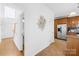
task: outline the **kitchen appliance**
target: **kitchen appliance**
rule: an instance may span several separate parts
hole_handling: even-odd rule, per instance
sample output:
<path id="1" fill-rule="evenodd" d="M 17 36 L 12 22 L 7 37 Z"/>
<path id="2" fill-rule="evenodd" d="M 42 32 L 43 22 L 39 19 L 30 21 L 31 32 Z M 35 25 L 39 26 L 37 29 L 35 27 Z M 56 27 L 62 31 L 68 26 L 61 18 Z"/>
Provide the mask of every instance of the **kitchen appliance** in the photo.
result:
<path id="1" fill-rule="evenodd" d="M 66 40 L 67 36 L 67 24 L 60 24 L 58 25 L 57 26 L 57 38 L 61 39 Z"/>
<path id="2" fill-rule="evenodd" d="M 79 24 L 77 24 L 76 27 L 76 31 L 75 31 L 78 37 L 79 37 Z"/>

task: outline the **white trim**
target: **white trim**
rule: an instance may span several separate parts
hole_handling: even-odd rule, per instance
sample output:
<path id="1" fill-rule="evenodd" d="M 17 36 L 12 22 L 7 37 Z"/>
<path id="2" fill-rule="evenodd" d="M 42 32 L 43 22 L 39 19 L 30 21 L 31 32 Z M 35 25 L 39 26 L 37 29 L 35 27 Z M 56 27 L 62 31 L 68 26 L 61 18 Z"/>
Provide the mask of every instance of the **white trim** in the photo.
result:
<path id="1" fill-rule="evenodd" d="M 54 41 L 52 41 L 50 42 L 42 47 L 42 48 L 32 55 L 35 56 L 36 55 L 43 50 L 49 46 L 50 46 L 51 43 L 54 43 Z"/>

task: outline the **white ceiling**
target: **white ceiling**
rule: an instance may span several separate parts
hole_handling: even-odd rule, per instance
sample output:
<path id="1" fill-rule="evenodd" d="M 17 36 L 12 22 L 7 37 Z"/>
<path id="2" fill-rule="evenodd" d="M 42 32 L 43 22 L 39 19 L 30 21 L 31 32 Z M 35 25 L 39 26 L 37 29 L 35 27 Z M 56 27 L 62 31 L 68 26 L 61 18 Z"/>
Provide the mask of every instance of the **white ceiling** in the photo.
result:
<path id="1" fill-rule="evenodd" d="M 53 12 L 56 18 L 57 17 L 67 16 L 72 12 L 76 12 L 77 14 L 78 15 L 79 15 L 79 11 L 78 4 L 76 3 L 48 3 L 50 4 L 45 4 L 46 6 L 50 8 Z"/>
<path id="2" fill-rule="evenodd" d="M 79 8 L 76 7 L 78 7 L 78 3 L 44 3 L 44 5 L 48 7 L 50 9 L 51 9 L 54 14 L 55 18 L 56 17 L 68 16 L 71 12 L 76 12 L 78 16 L 79 14 Z M 28 4 L 22 3 L 20 4 L 15 4 L 21 6 L 19 7 L 24 7 Z"/>

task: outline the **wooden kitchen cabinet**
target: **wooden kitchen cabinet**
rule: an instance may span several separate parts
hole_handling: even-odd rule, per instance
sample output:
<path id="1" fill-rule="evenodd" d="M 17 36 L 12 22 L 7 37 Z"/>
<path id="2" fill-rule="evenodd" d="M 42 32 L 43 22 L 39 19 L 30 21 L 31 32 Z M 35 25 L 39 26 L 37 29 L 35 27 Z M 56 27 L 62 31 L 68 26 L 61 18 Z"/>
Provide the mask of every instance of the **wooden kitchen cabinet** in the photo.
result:
<path id="1" fill-rule="evenodd" d="M 72 27 L 72 28 L 76 26 L 77 22 L 77 18 L 75 17 L 69 17 L 67 21 L 68 27 Z"/>
<path id="2" fill-rule="evenodd" d="M 58 20 L 56 18 L 54 21 L 54 36 L 56 39 L 57 35 L 57 28 Z"/>
<path id="3" fill-rule="evenodd" d="M 67 22 L 67 18 L 61 18 L 60 20 L 59 18 L 59 23 L 57 24 L 66 24 Z"/>
<path id="4" fill-rule="evenodd" d="M 79 37 L 78 37 L 75 35 L 69 35 L 67 38 L 67 48 L 65 52 L 65 55 L 68 56 L 79 56 L 79 46 L 78 48 L 79 44 Z"/>
<path id="5" fill-rule="evenodd" d="M 68 26 L 67 27 L 71 29 L 76 29 L 76 25 L 78 24 L 79 20 L 79 16 L 74 16 L 76 17 L 68 17 L 67 24 Z M 69 36 L 70 35 L 76 35 L 76 33 L 74 32 L 67 32 Z"/>

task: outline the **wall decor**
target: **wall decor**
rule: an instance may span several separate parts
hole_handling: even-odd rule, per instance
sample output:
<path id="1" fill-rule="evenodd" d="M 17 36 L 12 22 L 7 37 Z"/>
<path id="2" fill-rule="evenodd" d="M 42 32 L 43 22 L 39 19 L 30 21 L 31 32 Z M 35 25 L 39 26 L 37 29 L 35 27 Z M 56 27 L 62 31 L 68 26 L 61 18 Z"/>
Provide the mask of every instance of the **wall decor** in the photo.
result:
<path id="1" fill-rule="evenodd" d="M 38 27 L 42 30 L 44 30 L 46 22 L 46 18 L 45 20 L 44 16 L 40 16 L 39 20 L 38 21 Z"/>

